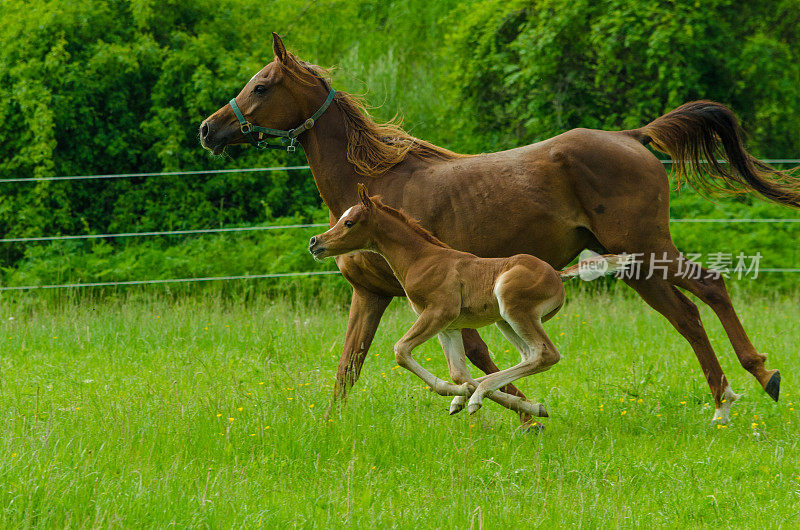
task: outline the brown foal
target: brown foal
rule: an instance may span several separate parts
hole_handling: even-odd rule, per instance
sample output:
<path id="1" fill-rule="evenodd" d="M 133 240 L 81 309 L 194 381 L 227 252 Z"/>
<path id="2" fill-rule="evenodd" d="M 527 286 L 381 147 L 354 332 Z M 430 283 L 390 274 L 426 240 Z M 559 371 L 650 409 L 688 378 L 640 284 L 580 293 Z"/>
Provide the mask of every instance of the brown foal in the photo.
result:
<path id="1" fill-rule="evenodd" d="M 520 254 L 505 258 L 484 258 L 452 249 L 403 213 L 384 204 L 376 197 L 369 197 L 365 185 L 358 184 L 360 202 L 346 211 L 332 228 L 323 234 L 311 237 L 308 250 L 318 259 L 366 250 L 379 254 L 386 260 L 405 292 L 412 308 L 419 315 L 414 324 L 395 345 L 395 357 L 398 364 L 418 376 L 437 394 L 455 397 L 449 413 L 454 414 L 463 408 L 466 396 L 470 396 L 469 414 L 475 413 L 487 397 L 512 410 L 537 416 L 548 416 L 544 406 L 497 390 L 518 379 L 547 370 L 560 359 L 560 355 L 541 325 L 556 314 L 564 302 L 565 293 L 562 280 L 575 276 L 584 262 L 560 272 L 532 255 Z M 495 323 L 503 334 L 519 351 L 522 361 L 513 367 L 476 379 L 472 378 L 467 368 L 461 330 L 465 328 L 478 328 Z M 452 384 L 436 377 L 413 359 L 411 351 L 435 335 L 439 338 L 447 360 Z M 602 256 L 590 259 L 605 262 L 604 272 L 611 273 L 624 269 L 628 259 L 623 256 Z"/>

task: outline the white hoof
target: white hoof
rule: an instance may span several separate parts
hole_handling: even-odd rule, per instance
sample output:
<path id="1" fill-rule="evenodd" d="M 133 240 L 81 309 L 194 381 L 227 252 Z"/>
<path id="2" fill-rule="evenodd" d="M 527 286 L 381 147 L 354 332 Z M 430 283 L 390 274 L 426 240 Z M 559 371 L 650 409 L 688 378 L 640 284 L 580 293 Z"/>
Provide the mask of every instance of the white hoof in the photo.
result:
<path id="1" fill-rule="evenodd" d="M 483 403 L 477 402 L 474 403 L 472 402 L 469 403 L 468 412 L 471 416 L 472 415 L 478 411 L 481 407 Z"/>
<path id="2" fill-rule="evenodd" d="M 449 414 L 452 415 L 456 414 L 461 411 L 465 407 L 466 403 L 466 396 L 457 396 L 451 401 Z"/>
<path id="3" fill-rule="evenodd" d="M 734 402 L 741 398 L 742 394 L 735 394 L 728 385 L 723 392 L 722 402 L 716 410 L 712 419 L 712 424 L 727 424 L 729 421 L 730 410 Z"/>
<path id="4" fill-rule="evenodd" d="M 540 403 L 534 403 L 523 401 L 521 405 L 523 410 L 522 411 L 532 416 L 539 417 L 549 417 L 548 413 L 544 405 Z"/>

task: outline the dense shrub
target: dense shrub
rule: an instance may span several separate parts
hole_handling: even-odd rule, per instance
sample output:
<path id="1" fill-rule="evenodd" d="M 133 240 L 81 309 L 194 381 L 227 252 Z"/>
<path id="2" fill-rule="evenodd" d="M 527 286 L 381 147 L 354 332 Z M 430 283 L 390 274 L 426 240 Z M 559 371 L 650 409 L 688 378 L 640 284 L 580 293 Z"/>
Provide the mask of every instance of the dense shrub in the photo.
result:
<path id="1" fill-rule="evenodd" d="M 635 128 L 684 101 L 704 97 L 732 104 L 750 133 L 754 151 L 763 156 L 800 156 L 800 65 L 795 52 L 800 41 L 800 0 L 741 4 L 728 0 L 698 3 L 651 0 L 423 1 L 284 1 L 278 5 L 257 0 L 226 3 L 141 0 L 19 0 L 0 3 L 0 121 L 0 178 L 304 164 L 304 157 L 237 147 L 217 159 L 199 148 L 198 123 L 234 95 L 252 74 L 272 58 L 270 31 L 277 30 L 300 56 L 325 66 L 338 65 L 334 86 L 352 92 L 366 92 L 383 119 L 402 111 L 411 133 L 445 146 L 473 152 L 497 150 L 534 141 L 576 127 Z M 163 230 L 275 222 L 287 218 L 303 222 L 326 217 L 309 171 L 109 180 L 0 184 L 0 237 Z M 316 267 L 304 253 L 305 237 L 287 234 L 19 245 L 0 246 L 1 283 L 18 284 L 264 272 Z M 771 266 L 797 266 L 791 227 L 682 225 L 675 230 L 679 247 L 688 250 L 769 249 Z M 791 212 L 747 198 L 710 203 L 687 191 L 674 202 L 676 218 L 707 215 L 787 217 Z"/>
<path id="2" fill-rule="evenodd" d="M 449 54 L 456 62 L 450 73 L 459 100 L 470 110 L 462 126 L 474 129 L 474 149 L 505 148 L 540 140 L 575 127 L 622 129 L 639 127 L 685 101 L 710 98 L 733 106 L 752 138 L 753 151 L 765 157 L 783 157 L 800 152 L 800 136 L 794 133 L 800 128 L 800 62 L 795 52 L 800 42 L 800 0 L 744 3 L 728 0 L 698 2 L 654 0 L 557 0 L 515 1 L 484 0 L 461 7 L 461 23 L 449 38 Z"/>

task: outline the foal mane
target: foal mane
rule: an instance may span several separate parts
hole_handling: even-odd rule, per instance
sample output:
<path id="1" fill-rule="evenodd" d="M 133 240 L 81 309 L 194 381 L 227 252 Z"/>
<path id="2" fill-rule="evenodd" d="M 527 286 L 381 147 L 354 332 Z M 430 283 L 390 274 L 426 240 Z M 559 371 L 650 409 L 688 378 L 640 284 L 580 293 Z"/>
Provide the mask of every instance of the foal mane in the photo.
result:
<path id="1" fill-rule="evenodd" d="M 349 162 L 354 165 L 357 173 L 373 177 L 381 175 L 411 155 L 423 158 L 434 158 L 445 160 L 474 156 L 457 153 L 412 136 L 402 128 L 402 119 L 397 116 L 386 122 L 377 122 L 369 115 L 367 103 L 363 98 L 336 90 L 334 101 L 342 112 L 344 118 L 347 141 L 346 155 Z M 296 79 L 311 85 L 316 78 L 321 81 L 327 90 L 330 90 L 331 72 L 327 69 L 298 59 L 291 54 L 287 54 L 285 61 L 281 65 L 284 71 Z"/>
<path id="2" fill-rule="evenodd" d="M 378 208 L 409 226 L 413 230 L 427 241 L 437 246 L 449 249 L 453 248 L 440 240 L 418 222 L 403 211 L 384 204 L 379 196 L 373 196 L 371 199 L 374 205 Z"/>

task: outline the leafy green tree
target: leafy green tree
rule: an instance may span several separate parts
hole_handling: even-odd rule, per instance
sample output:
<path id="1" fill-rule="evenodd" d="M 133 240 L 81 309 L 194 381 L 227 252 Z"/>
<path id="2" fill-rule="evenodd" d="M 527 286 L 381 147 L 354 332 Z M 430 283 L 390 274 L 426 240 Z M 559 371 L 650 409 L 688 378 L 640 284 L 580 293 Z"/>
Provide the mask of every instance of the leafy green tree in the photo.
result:
<path id="1" fill-rule="evenodd" d="M 800 152 L 800 135 L 792 133 L 800 128 L 800 64 L 795 51 L 800 43 L 800 1 L 739 3 L 733 0 L 688 1 L 644 0 L 541 0 L 511 3 L 487 0 L 461 8 L 465 15 L 449 40 L 450 54 L 458 59 L 452 73 L 453 85 L 459 87 L 458 100 L 464 104 L 478 144 L 488 136 L 492 150 L 543 139 L 575 127 L 620 129 L 636 128 L 688 100 L 713 99 L 731 105 L 751 132 L 754 150 L 763 156 L 785 156 Z M 486 144 L 474 146 L 486 150 Z"/>

